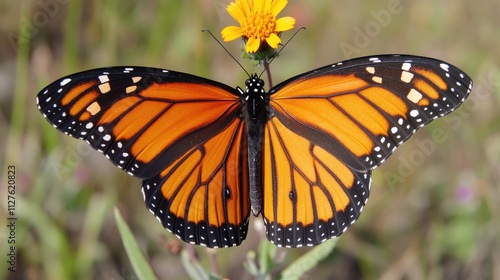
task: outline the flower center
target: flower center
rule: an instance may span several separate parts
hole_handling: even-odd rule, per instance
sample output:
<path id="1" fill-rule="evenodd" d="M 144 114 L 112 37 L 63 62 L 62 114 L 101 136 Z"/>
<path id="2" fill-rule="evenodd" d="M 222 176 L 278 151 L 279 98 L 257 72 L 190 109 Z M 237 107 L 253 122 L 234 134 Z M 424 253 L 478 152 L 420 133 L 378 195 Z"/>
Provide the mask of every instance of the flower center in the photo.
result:
<path id="1" fill-rule="evenodd" d="M 267 38 L 273 33 L 275 33 L 276 23 L 276 18 L 269 12 L 251 12 L 245 19 L 244 23 L 241 25 L 246 37 L 253 37 L 263 41 Z"/>

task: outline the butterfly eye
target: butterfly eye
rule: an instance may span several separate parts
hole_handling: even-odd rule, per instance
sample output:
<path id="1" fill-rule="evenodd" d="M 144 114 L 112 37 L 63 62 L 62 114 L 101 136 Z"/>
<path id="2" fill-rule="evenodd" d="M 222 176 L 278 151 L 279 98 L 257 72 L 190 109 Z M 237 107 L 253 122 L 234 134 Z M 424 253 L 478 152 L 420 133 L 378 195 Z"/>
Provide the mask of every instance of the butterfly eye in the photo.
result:
<path id="1" fill-rule="evenodd" d="M 255 86 L 259 88 L 263 88 L 265 86 L 265 82 L 261 79 L 257 79 L 255 85 Z"/>

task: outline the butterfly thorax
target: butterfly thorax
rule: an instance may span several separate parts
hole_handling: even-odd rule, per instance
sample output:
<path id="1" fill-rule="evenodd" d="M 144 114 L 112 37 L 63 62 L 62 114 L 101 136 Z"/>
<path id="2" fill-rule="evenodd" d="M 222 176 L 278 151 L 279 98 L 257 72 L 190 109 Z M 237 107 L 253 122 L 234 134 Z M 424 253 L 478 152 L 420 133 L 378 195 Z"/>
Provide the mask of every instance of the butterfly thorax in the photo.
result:
<path id="1" fill-rule="evenodd" d="M 265 113 L 265 108 L 268 102 L 268 98 L 264 89 L 265 82 L 260 78 L 255 74 L 245 81 L 246 90 L 242 93 L 243 103 L 245 104 L 246 110 L 249 115 L 252 119 L 257 119 L 262 118 Z"/>

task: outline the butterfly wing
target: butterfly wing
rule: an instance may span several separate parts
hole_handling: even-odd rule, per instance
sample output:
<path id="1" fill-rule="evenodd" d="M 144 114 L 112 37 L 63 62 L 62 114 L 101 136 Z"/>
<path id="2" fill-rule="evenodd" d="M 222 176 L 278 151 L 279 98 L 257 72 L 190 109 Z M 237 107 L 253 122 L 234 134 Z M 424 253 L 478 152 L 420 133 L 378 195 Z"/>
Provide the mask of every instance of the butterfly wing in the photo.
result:
<path id="1" fill-rule="evenodd" d="M 467 97 L 472 87 L 472 80 L 457 68 L 444 62 L 427 58 L 401 55 L 358 58 L 325 67 L 291 78 L 271 90 L 270 118 L 265 127 L 263 162 L 264 168 L 264 216 L 268 239 L 279 246 L 296 247 L 304 245 L 314 245 L 341 234 L 357 219 L 369 195 L 371 180 L 370 171 L 389 157 L 394 150 L 418 129 L 432 120 L 445 115 L 457 108 Z"/>
<path id="2" fill-rule="evenodd" d="M 69 135 L 86 141 L 94 148 L 105 155 L 117 166 L 132 175 L 143 178 L 143 194 L 147 206 L 163 225 L 184 241 L 215 247 L 223 247 L 237 245 L 245 238 L 249 213 L 247 161 L 246 154 L 245 126 L 241 117 L 241 104 L 237 91 L 225 85 L 187 74 L 159 69 L 138 67 L 113 67 L 86 71 L 60 79 L 41 91 L 37 97 L 37 104 L 44 117 L 55 127 Z"/>
<path id="3" fill-rule="evenodd" d="M 319 144 L 298 132 L 288 128 L 279 118 L 274 117 L 266 124 L 264 132 L 265 143 L 263 155 L 263 183 L 264 187 L 263 212 L 267 238 L 276 245 L 290 247 L 311 246 L 343 233 L 349 225 L 357 219 L 369 195 L 371 183 L 371 170 L 357 171 L 349 167 L 337 157 Z"/>

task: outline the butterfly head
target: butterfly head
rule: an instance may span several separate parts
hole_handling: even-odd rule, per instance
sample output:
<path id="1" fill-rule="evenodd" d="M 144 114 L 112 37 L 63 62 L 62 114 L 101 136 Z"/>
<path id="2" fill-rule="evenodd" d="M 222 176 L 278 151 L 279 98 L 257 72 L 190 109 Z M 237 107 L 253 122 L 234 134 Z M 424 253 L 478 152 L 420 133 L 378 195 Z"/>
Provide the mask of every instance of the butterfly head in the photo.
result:
<path id="1" fill-rule="evenodd" d="M 265 82 L 256 75 L 258 74 L 253 74 L 250 78 L 246 80 L 245 84 L 246 88 L 245 93 L 248 97 L 250 95 L 257 96 L 261 96 L 265 95 L 265 91 L 264 88 Z"/>

